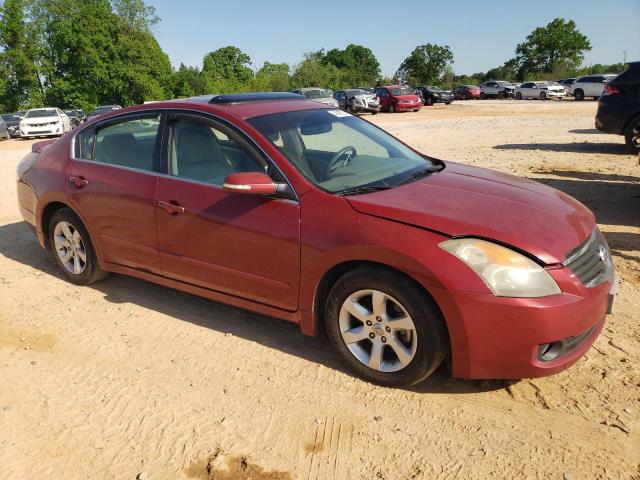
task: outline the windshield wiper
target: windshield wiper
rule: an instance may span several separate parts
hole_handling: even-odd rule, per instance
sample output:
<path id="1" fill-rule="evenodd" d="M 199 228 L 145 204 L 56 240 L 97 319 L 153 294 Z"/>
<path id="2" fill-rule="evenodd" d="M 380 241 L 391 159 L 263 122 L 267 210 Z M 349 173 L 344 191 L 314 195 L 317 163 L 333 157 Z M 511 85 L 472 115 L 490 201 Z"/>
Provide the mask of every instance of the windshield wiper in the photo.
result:
<path id="1" fill-rule="evenodd" d="M 337 195 L 353 195 L 369 193 L 390 189 L 392 187 L 379 185 L 375 186 L 369 185 L 371 186 L 360 186 L 348 188 L 340 191 L 336 192 Z"/>
<path id="2" fill-rule="evenodd" d="M 428 169 L 423 169 L 425 170 L 420 170 L 411 174 L 408 178 L 397 184 L 397 186 L 406 184 L 412 182 L 416 180 L 430 175 L 435 172 L 439 171 L 440 170 Z"/>

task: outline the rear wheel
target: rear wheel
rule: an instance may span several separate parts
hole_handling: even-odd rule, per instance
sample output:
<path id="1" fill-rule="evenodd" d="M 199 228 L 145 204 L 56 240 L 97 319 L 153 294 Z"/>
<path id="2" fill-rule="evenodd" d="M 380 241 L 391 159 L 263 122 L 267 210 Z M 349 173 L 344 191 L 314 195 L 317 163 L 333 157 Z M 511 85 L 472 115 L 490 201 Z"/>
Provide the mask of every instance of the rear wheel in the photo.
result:
<path id="1" fill-rule="evenodd" d="M 48 224 L 49 239 L 55 260 L 65 275 L 72 283 L 80 285 L 90 284 L 100 280 L 107 276 L 108 272 L 103 271 L 98 265 L 97 256 L 88 233 L 82 222 L 70 208 L 62 208 L 53 214 Z"/>
<path id="2" fill-rule="evenodd" d="M 636 152 L 640 152 L 640 115 L 632 119 L 625 130 L 625 138 L 627 146 L 631 151 Z"/>
<path id="3" fill-rule="evenodd" d="M 542 91 L 544 92 L 541 92 L 539 98 L 540 96 L 540 99 L 544 101 L 545 99 L 546 101 L 547 97 L 546 92 Z"/>
<path id="4" fill-rule="evenodd" d="M 331 343 L 354 372 L 368 381 L 387 386 L 409 386 L 426 378 L 438 367 L 448 352 L 449 346 L 448 337 L 442 316 L 432 299 L 409 279 L 398 273 L 381 268 L 365 267 L 349 272 L 339 279 L 330 293 L 326 308 L 327 330 Z"/>
<path id="5" fill-rule="evenodd" d="M 582 89 L 578 89 L 574 91 L 574 96 L 575 100 L 580 101 L 584 100 L 585 96 L 583 91 Z"/>
<path id="6" fill-rule="evenodd" d="M 522 100 L 522 96 L 521 92 L 517 92 L 516 95 L 516 99 L 518 100 Z"/>

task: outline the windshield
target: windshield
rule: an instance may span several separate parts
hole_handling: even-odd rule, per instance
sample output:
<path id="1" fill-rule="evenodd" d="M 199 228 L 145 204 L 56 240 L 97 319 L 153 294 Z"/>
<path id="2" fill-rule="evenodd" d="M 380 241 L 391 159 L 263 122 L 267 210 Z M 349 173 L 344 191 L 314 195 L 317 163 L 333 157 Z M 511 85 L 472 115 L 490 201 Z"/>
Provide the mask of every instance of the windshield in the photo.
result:
<path id="1" fill-rule="evenodd" d="M 435 86 L 428 86 L 427 89 L 434 92 L 442 92 L 442 91 L 439 87 Z"/>
<path id="2" fill-rule="evenodd" d="M 19 118 L 19 117 L 13 114 L 3 114 L 2 117 L 3 120 L 8 121 L 18 120 Z"/>
<path id="3" fill-rule="evenodd" d="M 288 159 L 293 166 L 315 185 L 331 193 L 346 193 L 353 188 L 372 187 L 389 188 L 412 179 L 416 174 L 427 173 L 439 170 L 441 165 L 422 157 L 401 143 L 392 136 L 367 122 L 340 110 L 321 109 L 278 113 L 253 118 L 248 121 Z"/>
<path id="4" fill-rule="evenodd" d="M 304 96 L 308 99 L 314 99 L 327 98 L 331 96 L 324 90 L 320 89 L 316 89 L 314 90 L 310 90 L 304 91 L 302 92 Z"/>
<path id="5" fill-rule="evenodd" d="M 25 118 L 33 118 L 52 117 L 57 116 L 57 111 L 53 109 L 40 109 L 38 110 L 31 110 L 26 113 Z"/>
<path id="6" fill-rule="evenodd" d="M 391 89 L 391 94 L 398 96 L 399 95 L 414 95 L 414 90 L 408 87 L 401 87 L 399 88 L 395 88 Z"/>
<path id="7" fill-rule="evenodd" d="M 511 86 L 513 85 L 509 82 L 503 81 L 497 81 L 499 82 L 495 82 L 500 86 Z"/>

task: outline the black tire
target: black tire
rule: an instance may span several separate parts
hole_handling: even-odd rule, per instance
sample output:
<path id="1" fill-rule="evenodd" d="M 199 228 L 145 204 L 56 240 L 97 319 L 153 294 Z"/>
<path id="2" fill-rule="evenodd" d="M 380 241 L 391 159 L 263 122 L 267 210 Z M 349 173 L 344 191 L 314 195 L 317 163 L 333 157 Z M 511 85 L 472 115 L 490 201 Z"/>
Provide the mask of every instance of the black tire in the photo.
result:
<path id="1" fill-rule="evenodd" d="M 481 92 L 480 95 L 480 100 L 485 100 L 486 98 L 486 96 L 484 92 Z"/>
<path id="2" fill-rule="evenodd" d="M 625 130 L 625 139 L 628 149 L 632 152 L 636 153 L 640 153 L 640 115 L 632 119 L 627 126 Z"/>
<path id="3" fill-rule="evenodd" d="M 352 371 L 365 380 L 384 386 L 403 387 L 413 385 L 423 380 L 437 369 L 449 352 L 449 338 L 444 320 L 439 309 L 431 297 L 410 279 L 396 272 L 380 267 L 361 267 L 347 273 L 337 281 L 331 290 L 326 306 L 326 329 L 331 343 Z M 370 368 L 356 358 L 347 347 L 340 332 L 339 317 L 341 308 L 346 299 L 354 293 L 366 289 L 379 290 L 397 299 L 413 320 L 416 330 L 417 344 L 415 355 L 405 367 L 392 373 L 383 372 Z"/>
<path id="4" fill-rule="evenodd" d="M 391 103 L 390 102 L 389 109 L 389 113 L 396 113 L 394 105 Z"/>
<path id="5" fill-rule="evenodd" d="M 462 96 L 462 100 L 467 100 L 467 98 L 466 94 L 463 94 Z"/>
<path id="6" fill-rule="evenodd" d="M 522 96 L 521 92 L 517 92 L 516 95 L 516 99 L 518 100 L 522 100 Z"/>
<path id="7" fill-rule="evenodd" d="M 497 99 L 500 99 L 501 100 L 505 98 L 505 96 L 503 92 L 499 92 L 497 95 Z"/>
<path id="8" fill-rule="evenodd" d="M 425 100 L 424 104 L 430 106 L 434 105 L 432 104 L 434 103 L 432 98 L 431 97 L 427 97 Z"/>
<path id="9" fill-rule="evenodd" d="M 453 102 L 445 102 L 446 105 L 449 105 Z"/>
<path id="10" fill-rule="evenodd" d="M 373 116 L 374 115 L 375 115 L 379 113 L 378 111 L 373 111 L 371 112 Z"/>
<path id="11" fill-rule="evenodd" d="M 581 89 L 576 89 L 574 92 L 574 97 L 576 101 L 580 101 L 584 100 L 585 96 L 583 90 Z"/>
<path id="12" fill-rule="evenodd" d="M 542 91 L 544 92 L 541 92 L 539 96 L 541 100 L 545 101 L 546 99 L 547 101 L 547 97 L 546 92 Z"/>
<path id="13" fill-rule="evenodd" d="M 87 230 L 78 216 L 69 208 L 63 208 L 56 211 L 51 217 L 49 221 L 48 228 L 49 243 L 51 247 L 54 258 L 59 267 L 71 283 L 78 285 L 87 285 L 101 280 L 109 274 L 100 268 L 98 262 L 96 253 Z M 54 237 L 55 227 L 61 222 L 65 222 L 71 225 L 79 234 L 83 244 L 86 257 L 85 266 L 81 273 L 76 274 L 68 270 L 66 266 L 62 263 L 55 246 Z"/>

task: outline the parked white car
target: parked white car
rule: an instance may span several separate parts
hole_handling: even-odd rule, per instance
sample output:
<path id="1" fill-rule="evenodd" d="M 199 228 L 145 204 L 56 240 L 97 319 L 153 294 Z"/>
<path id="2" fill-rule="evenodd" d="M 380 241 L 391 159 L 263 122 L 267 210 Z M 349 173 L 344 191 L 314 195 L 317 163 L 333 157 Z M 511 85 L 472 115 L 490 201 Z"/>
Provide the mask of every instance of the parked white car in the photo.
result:
<path id="1" fill-rule="evenodd" d="M 515 95 L 516 99 L 529 99 L 533 98 L 537 99 L 546 100 L 550 98 L 564 98 L 566 95 L 566 91 L 564 87 L 558 83 L 554 82 L 538 81 L 532 82 L 525 82 L 515 88 Z"/>
<path id="2" fill-rule="evenodd" d="M 573 95 L 576 100 L 582 100 L 586 97 L 592 97 L 595 99 L 599 98 L 603 92 L 605 84 L 617 76 L 613 74 L 603 74 L 599 75 L 590 75 L 577 78 L 570 88 L 570 94 Z"/>
<path id="3" fill-rule="evenodd" d="M 303 88 L 291 91 L 297 94 L 302 95 L 309 100 L 315 101 L 321 103 L 332 106 L 337 108 L 339 106 L 337 101 L 332 97 L 333 94 L 326 90 L 322 88 L 318 87 L 311 87 L 307 88 Z"/>
<path id="4" fill-rule="evenodd" d="M 61 136 L 72 129 L 69 117 L 62 111 L 57 108 L 40 108 L 28 110 L 20 122 L 19 126 L 20 136 L 24 138 L 48 136 Z"/>

